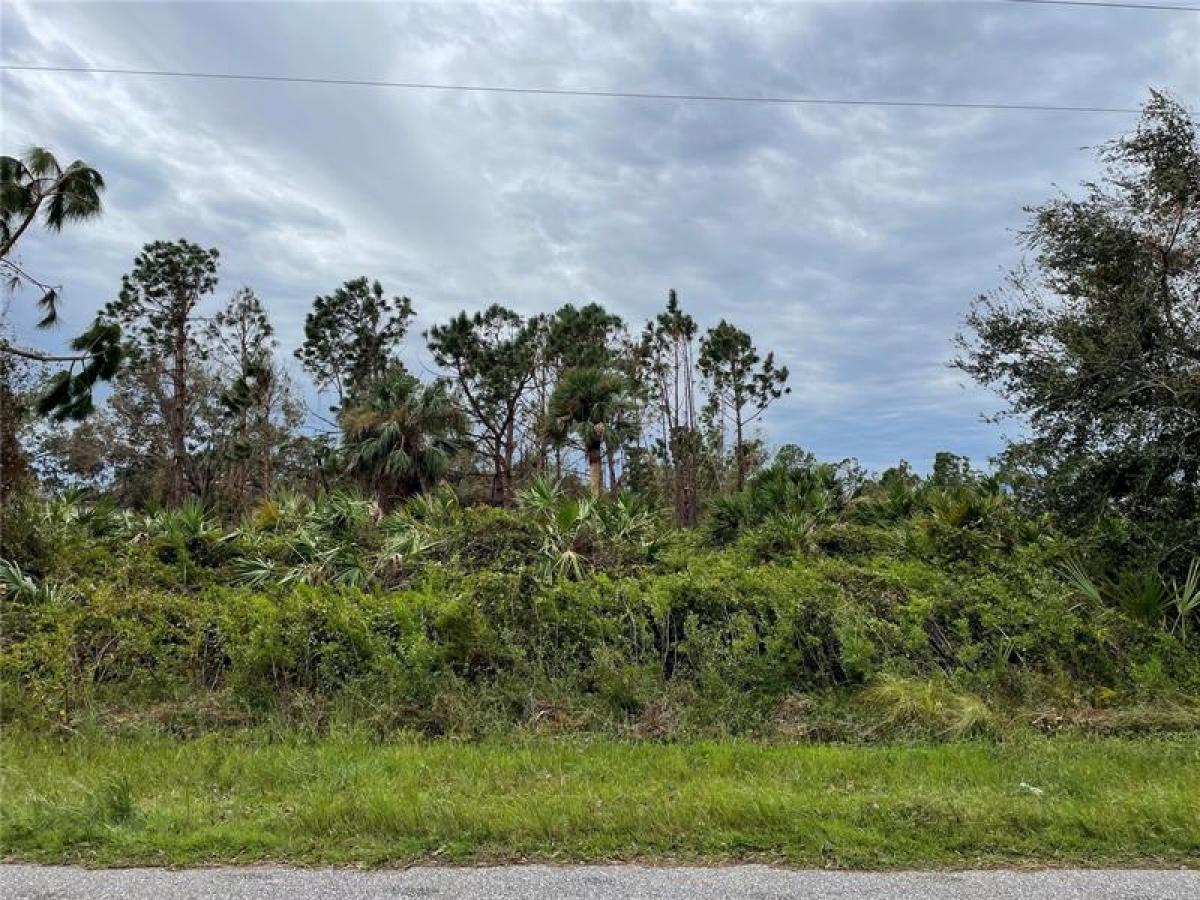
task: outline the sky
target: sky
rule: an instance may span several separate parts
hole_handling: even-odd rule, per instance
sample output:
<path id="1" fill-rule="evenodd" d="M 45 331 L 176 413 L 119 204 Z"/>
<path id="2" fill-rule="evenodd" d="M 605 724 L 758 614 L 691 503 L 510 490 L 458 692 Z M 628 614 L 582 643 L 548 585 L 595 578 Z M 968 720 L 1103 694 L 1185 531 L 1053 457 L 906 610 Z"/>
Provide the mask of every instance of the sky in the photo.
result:
<path id="1" fill-rule="evenodd" d="M 108 182 L 102 219 L 22 240 L 21 263 L 44 280 L 64 285 L 63 323 L 56 333 L 35 332 L 32 292 L 6 298 L 8 322 L 24 343 L 59 346 L 112 297 L 143 243 L 183 237 L 221 250 L 221 279 L 212 307 L 246 284 L 264 300 L 289 358 L 313 298 L 363 274 L 414 300 L 418 315 L 403 356 L 418 374 L 435 372 L 420 332 L 458 312 L 498 302 L 529 314 L 598 301 L 639 329 L 674 289 L 704 329 L 727 317 L 790 368 L 792 390 L 762 420 L 770 444 L 799 443 L 827 460 L 853 456 L 875 471 L 906 457 L 922 469 L 941 448 L 986 461 L 1020 426 L 985 422 L 1003 403 L 947 366 L 963 315 L 974 296 L 994 289 L 1022 258 L 1023 209 L 1098 175 L 1093 147 L 1135 126 L 1135 114 L 712 103 L 0 71 L 0 153 L 37 145 L 96 166 Z M 1136 107 L 1158 86 L 1194 107 L 1200 102 L 1200 13 L 1001 2 L 655 3 L 651 4 L 45 3 L 5 0 L 0 7 L 0 56 L 5 64 L 174 70 L 607 91 Z"/>

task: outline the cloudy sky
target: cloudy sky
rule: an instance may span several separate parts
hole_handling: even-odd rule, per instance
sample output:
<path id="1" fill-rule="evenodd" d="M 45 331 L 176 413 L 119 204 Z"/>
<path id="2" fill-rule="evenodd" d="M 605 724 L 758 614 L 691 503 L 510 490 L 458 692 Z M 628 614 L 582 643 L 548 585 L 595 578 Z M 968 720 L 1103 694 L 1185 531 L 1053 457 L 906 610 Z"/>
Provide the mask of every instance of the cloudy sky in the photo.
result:
<path id="1" fill-rule="evenodd" d="M 417 370 L 432 367 L 418 332 L 458 310 L 497 301 L 530 313 L 596 300 L 636 323 L 661 307 L 671 286 L 705 328 L 726 316 L 791 367 L 793 393 L 768 415 L 767 437 L 880 468 L 903 456 L 922 465 L 941 447 L 984 460 L 1001 446 L 1003 430 L 979 418 L 998 403 L 947 368 L 952 336 L 971 297 L 996 285 L 1020 256 L 1014 237 L 1024 206 L 1096 174 L 1091 147 L 1134 125 L 1133 115 L 718 103 L 441 92 L 374 88 L 4 71 L 0 76 L 0 130 L 5 154 L 35 143 L 96 165 L 109 183 L 103 220 L 24 242 L 21 260 L 42 277 L 66 285 L 64 338 L 107 302 L 144 241 L 183 237 L 221 248 L 222 280 L 214 303 L 246 283 L 267 302 L 286 353 L 296 345 L 311 298 L 363 273 L 414 299 L 420 318 L 405 356 Z M 1200 14 L 986 2 L 701 3 L 651 4 L 32 3 L 6 0 L 0 10 L 0 55 L 6 64 L 112 67 L 593 90 L 1136 107 L 1152 85 L 1167 88 L 1189 104 L 1200 102 Z M 21 339 L 47 344 L 57 339 L 32 332 L 32 294 L 12 297 L 8 314 Z"/>

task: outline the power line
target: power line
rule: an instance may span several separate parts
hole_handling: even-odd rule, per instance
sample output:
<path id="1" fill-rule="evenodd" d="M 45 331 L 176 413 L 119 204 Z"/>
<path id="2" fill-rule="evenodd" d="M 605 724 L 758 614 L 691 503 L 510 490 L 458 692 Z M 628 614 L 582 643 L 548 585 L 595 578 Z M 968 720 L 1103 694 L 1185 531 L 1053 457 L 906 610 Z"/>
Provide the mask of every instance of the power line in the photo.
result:
<path id="1" fill-rule="evenodd" d="M 1019 111 L 1101 113 L 1138 113 L 1139 109 L 1122 107 L 1005 103 L 959 102 L 811 97 L 754 96 L 561 89 L 483 85 L 346 79 L 294 76 L 113 68 L 0 64 L 0 70 L 178 78 L 373 87 L 442 91 L 653 100 L 775 104 L 780 105 L 826 105 Z"/>
<path id="2" fill-rule="evenodd" d="M 1090 7 L 1160 11 L 1191 12 L 1200 12 L 1200 6 L 1192 6 L 1161 4 L 1150 4 L 1119 2 L 1106 2 L 1106 0 L 1004 0 L 1008 2 L 1021 3 L 1036 5 L 1056 5 Z"/>

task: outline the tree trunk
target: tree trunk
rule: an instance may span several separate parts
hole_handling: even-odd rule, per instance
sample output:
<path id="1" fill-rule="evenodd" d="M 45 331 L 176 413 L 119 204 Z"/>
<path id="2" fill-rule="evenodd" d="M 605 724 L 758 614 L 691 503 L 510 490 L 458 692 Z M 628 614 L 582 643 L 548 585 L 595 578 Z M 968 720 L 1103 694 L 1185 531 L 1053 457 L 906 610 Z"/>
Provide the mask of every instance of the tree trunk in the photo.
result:
<path id="1" fill-rule="evenodd" d="M 670 435 L 667 470 L 671 479 L 676 524 L 686 528 L 696 525 L 697 516 L 696 499 L 697 467 L 696 436 L 694 431 L 681 425 L 672 429 Z"/>
<path id="2" fill-rule="evenodd" d="M 515 427 L 516 410 L 510 412 L 508 423 L 505 430 L 504 449 L 504 488 L 503 505 L 507 506 L 511 497 L 514 461 L 516 448 Z"/>
<path id="3" fill-rule="evenodd" d="M 491 488 L 491 500 L 494 505 L 502 506 L 506 505 L 506 493 L 504 463 L 503 455 L 498 440 L 493 453 L 493 461 L 494 471 Z"/>
<path id="4" fill-rule="evenodd" d="M 736 412 L 735 420 L 736 424 L 735 449 L 736 487 L 739 492 L 744 488 L 745 478 L 745 468 L 743 438 L 743 425 L 740 407 Z"/>
<path id="5" fill-rule="evenodd" d="M 271 492 L 273 484 L 273 457 L 272 453 L 271 442 L 269 438 L 264 437 L 262 444 L 262 481 L 259 498 L 268 496 Z M 269 426 L 264 429 L 264 433 L 269 435 L 270 431 Z"/>
<path id="6" fill-rule="evenodd" d="M 180 322 L 176 324 L 172 352 L 173 357 L 172 394 L 168 401 L 170 414 L 168 424 L 172 453 L 170 485 L 170 503 L 176 506 L 182 503 L 186 490 L 186 452 L 187 366 L 187 343 L 186 322 Z"/>
<path id="7" fill-rule="evenodd" d="M 602 457 L 601 449 L 598 445 L 597 447 L 588 447 L 587 451 L 587 457 L 589 468 L 591 488 L 592 495 L 597 498 L 600 498 L 603 488 L 603 480 Z"/>
<path id="8" fill-rule="evenodd" d="M 10 252 L 27 228 L 35 219 L 43 201 L 47 195 L 40 191 L 31 209 L 21 223 L 0 246 L 0 258 L 7 258 Z"/>

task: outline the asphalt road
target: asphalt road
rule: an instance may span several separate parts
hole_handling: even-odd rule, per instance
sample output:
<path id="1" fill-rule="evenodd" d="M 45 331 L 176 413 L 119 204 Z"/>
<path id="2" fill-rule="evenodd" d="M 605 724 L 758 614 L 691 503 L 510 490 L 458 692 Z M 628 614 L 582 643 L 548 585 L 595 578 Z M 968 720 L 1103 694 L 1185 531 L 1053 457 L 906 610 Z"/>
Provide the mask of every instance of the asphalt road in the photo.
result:
<path id="1" fill-rule="evenodd" d="M 234 900 L 385 900 L 454 898 L 458 900 L 505 900 L 609 898 L 656 900 L 827 898 L 862 900 L 1001 900 L 1196 900 L 1200 895 L 1200 871 L 1090 870 L 870 873 L 794 871 L 754 865 L 715 868 L 618 866 L 547 866 L 533 865 L 480 868 L 418 867 L 406 870 L 372 871 L 263 867 L 174 870 L 158 869 L 88 870 L 78 868 L 0 865 L 0 898 L 11 900 L 191 900 L 218 898 Z"/>

